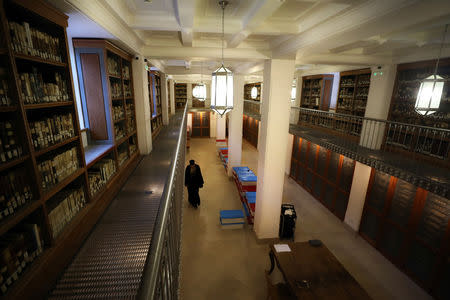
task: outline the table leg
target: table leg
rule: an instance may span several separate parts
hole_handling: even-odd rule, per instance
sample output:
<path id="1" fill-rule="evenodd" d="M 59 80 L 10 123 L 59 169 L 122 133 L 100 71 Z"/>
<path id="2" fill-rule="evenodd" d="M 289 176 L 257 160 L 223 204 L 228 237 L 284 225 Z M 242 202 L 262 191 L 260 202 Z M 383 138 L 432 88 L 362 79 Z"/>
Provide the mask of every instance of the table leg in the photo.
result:
<path id="1" fill-rule="evenodd" d="M 271 264 L 270 271 L 269 269 L 269 273 L 270 275 L 273 271 L 275 266 L 274 258 L 274 255 L 272 251 L 273 250 L 269 251 L 269 256 Z"/>

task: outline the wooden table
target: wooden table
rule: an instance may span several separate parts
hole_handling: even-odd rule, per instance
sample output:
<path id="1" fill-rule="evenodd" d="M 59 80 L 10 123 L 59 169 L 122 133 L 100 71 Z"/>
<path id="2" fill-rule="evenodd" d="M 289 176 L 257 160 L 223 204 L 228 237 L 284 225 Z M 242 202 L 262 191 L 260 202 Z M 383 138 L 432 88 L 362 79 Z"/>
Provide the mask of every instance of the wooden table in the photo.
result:
<path id="1" fill-rule="evenodd" d="M 353 299 L 371 299 L 367 293 L 348 272 L 328 249 L 325 245 L 315 247 L 310 245 L 308 241 L 300 243 L 287 243 L 292 252 L 276 252 L 273 245 L 270 246 L 270 252 L 271 266 L 270 273 L 273 271 L 275 262 L 282 273 L 286 282 L 291 290 L 291 293 L 296 295 L 297 299 Z"/>

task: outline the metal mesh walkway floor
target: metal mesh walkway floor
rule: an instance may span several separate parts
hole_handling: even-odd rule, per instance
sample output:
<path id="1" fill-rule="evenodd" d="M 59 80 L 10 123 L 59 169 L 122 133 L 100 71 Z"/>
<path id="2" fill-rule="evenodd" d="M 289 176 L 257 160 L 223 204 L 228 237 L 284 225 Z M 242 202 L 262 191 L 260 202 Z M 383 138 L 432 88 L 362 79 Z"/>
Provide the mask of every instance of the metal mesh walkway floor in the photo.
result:
<path id="1" fill-rule="evenodd" d="M 127 299 L 136 297 L 149 247 L 162 193 L 169 174 L 169 169 L 176 145 L 182 118 L 182 113 L 178 113 L 171 118 L 169 126 L 163 128 L 160 134 L 151 154 L 144 157 L 98 222 L 71 263 L 64 272 L 51 293 L 48 299 Z"/>

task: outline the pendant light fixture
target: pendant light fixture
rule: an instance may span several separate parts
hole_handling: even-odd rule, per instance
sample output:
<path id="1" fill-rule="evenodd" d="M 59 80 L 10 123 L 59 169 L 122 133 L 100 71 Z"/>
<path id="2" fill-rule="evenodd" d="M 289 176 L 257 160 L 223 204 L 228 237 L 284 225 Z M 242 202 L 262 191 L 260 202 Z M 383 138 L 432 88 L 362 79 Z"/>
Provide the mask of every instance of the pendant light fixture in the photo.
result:
<path id="1" fill-rule="evenodd" d="M 212 73 L 211 94 L 211 109 L 215 111 L 222 116 L 229 111 L 233 109 L 233 73 L 228 69 L 224 65 L 224 23 L 224 12 L 227 5 L 229 1 L 219 1 L 219 5 L 221 6 L 222 10 L 222 64 L 217 70 Z"/>
<path id="2" fill-rule="evenodd" d="M 193 96 L 200 101 L 205 101 L 206 97 L 206 86 L 203 82 L 202 77 L 202 61 L 201 63 L 201 83 L 195 86 L 193 90 Z"/>
<path id="3" fill-rule="evenodd" d="M 419 114 L 424 115 L 430 115 L 436 112 L 439 108 L 444 85 L 446 81 L 443 77 L 437 75 L 438 68 L 444 42 L 448 27 L 448 24 L 446 24 L 440 47 L 439 54 L 436 63 L 433 75 L 427 77 L 421 82 L 419 90 L 415 104 L 415 109 Z"/>
<path id="4" fill-rule="evenodd" d="M 252 99 L 256 99 L 258 95 L 258 91 L 256 86 L 253 86 L 251 90 L 251 95 L 250 95 Z"/>

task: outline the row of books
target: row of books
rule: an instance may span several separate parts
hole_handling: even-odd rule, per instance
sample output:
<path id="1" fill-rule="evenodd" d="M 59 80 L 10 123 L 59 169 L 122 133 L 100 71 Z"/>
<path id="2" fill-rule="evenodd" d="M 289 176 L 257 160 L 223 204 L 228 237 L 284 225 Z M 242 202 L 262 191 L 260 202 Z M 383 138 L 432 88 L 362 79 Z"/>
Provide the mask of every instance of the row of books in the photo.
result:
<path id="1" fill-rule="evenodd" d="M 130 153 L 131 154 L 135 153 L 137 150 L 137 145 L 135 144 L 130 143 L 129 145 Z"/>
<path id="2" fill-rule="evenodd" d="M 127 127 L 128 133 L 130 133 L 136 130 L 136 126 L 135 119 L 132 117 L 131 117 L 127 119 Z"/>
<path id="3" fill-rule="evenodd" d="M 151 126 L 152 131 L 153 131 L 162 126 L 162 117 L 160 116 L 156 118 L 151 121 Z"/>
<path id="4" fill-rule="evenodd" d="M 122 90 L 121 83 L 114 80 L 110 80 L 110 84 L 111 96 L 113 98 L 117 98 L 122 97 Z"/>
<path id="5" fill-rule="evenodd" d="M 134 103 L 130 102 L 132 103 L 128 103 L 127 101 L 126 106 L 126 112 L 127 116 L 129 116 L 133 114 L 134 112 Z"/>
<path id="6" fill-rule="evenodd" d="M 15 229 L 9 232 L 1 237 L 0 260 L 0 289 L 3 294 L 5 294 L 10 286 L 21 277 L 20 276 L 24 271 L 43 251 L 43 247 L 44 243 L 42 237 L 41 230 L 37 224 L 21 224 Z"/>
<path id="7" fill-rule="evenodd" d="M 79 168 L 79 165 L 76 147 L 72 147 L 72 148 L 57 155 L 52 158 L 38 163 L 38 169 L 40 173 L 42 181 L 41 182 L 43 189 L 47 189 L 63 180 L 74 172 Z"/>
<path id="8" fill-rule="evenodd" d="M 0 220 L 12 214 L 22 206 L 33 198 L 33 194 L 29 185 L 26 178 L 27 174 L 26 175 L 25 169 L 17 169 L 19 170 L 12 171 L 1 175 L 0 180 L 1 191 L 0 194 Z"/>
<path id="9" fill-rule="evenodd" d="M 116 171 L 116 165 L 114 160 L 109 158 L 104 158 L 98 162 L 88 169 L 88 173 L 89 189 L 91 196 L 95 195 L 108 181 L 112 177 Z"/>
<path id="10" fill-rule="evenodd" d="M 22 154 L 22 144 L 18 141 L 17 132 L 12 122 L 10 121 L 0 121 L 0 160 L 2 163 L 13 160 L 19 158 Z"/>
<path id="11" fill-rule="evenodd" d="M 130 97 L 132 96 L 131 85 L 129 82 L 124 82 L 124 96 L 126 97 Z"/>
<path id="12" fill-rule="evenodd" d="M 108 56 L 107 59 L 107 63 L 108 73 L 112 75 L 119 76 L 121 75 L 120 70 L 120 62 L 116 59 L 110 56 Z"/>
<path id="13" fill-rule="evenodd" d="M 112 106 L 113 121 L 114 120 L 118 120 L 124 118 L 124 113 L 122 105 L 117 105 L 119 106 Z"/>
<path id="14" fill-rule="evenodd" d="M 83 187 L 78 187 L 80 188 L 64 190 L 55 197 L 56 201 L 60 201 L 58 205 L 50 211 L 48 216 L 52 234 L 52 237 L 55 238 L 59 235 L 64 228 L 81 209 L 86 204 L 86 200 L 84 192 Z"/>
<path id="15" fill-rule="evenodd" d="M 125 133 L 124 126 L 119 123 L 114 125 L 114 129 L 116 140 L 118 140 L 124 137 L 125 137 Z"/>
<path id="16" fill-rule="evenodd" d="M 124 79 L 130 79 L 130 67 L 127 65 L 123 65 L 122 70 L 122 74 Z"/>
<path id="17" fill-rule="evenodd" d="M 70 138 L 75 135 L 73 123 L 72 114 L 68 113 L 63 115 L 53 115 L 53 116 L 44 118 L 40 120 L 29 123 L 33 145 L 35 149 L 42 149 Z"/>
<path id="18" fill-rule="evenodd" d="M 22 98 L 26 104 L 46 103 L 55 102 L 67 101 L 70 99 L 67 85 L 66 81 L 60 73 L 56 72 L 54 74 L 54 80 L 51 82 L 44 82 L 43 78 L 42 73 L 38 73 L 37 69 L 33 67 L 31 73 L 22 73 L 19 75 L 20 79 L 20 86 Z"/>
<path id="19" fill-rule="evenodd" d="M 11 36 L 12 45 L 15 52 L 39 57 L 45 59 L 62 62 L 62 59 L 60 43 L 60 39 L 52 36 L 35 28 L 31 27 L 28 22 L 24 22 L 21 24 L 9 21 L 9 25 Z"/>
<path id="20" fill-rule="evenodd" d="M 119 166 L 123 165 L 123 164 L 129 157 L 128 158 L 128 153 L 126 148 L 125 147 L 123 151 L 119 151 L 118 154 L 118 162 Z"/>
<path id="21" fill-rule="evenodd" d="M 0 106 L 7 106 L 12 104 L 12 102 L 8 95 L 8 82 L 6 79 L 6 78 L 8 75 L 6 69 L 0 67 Z"/>

